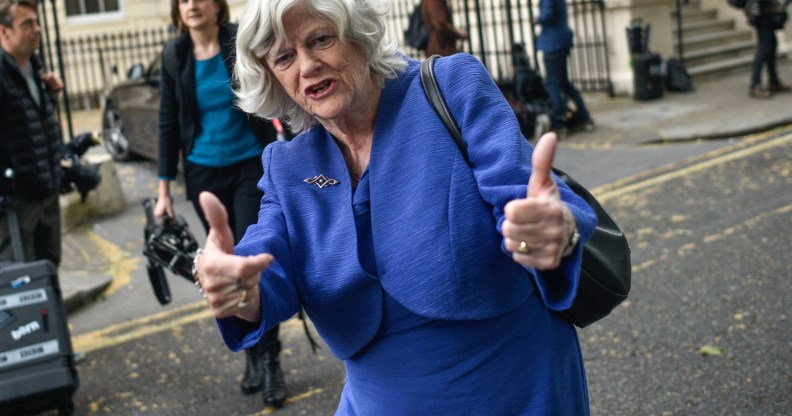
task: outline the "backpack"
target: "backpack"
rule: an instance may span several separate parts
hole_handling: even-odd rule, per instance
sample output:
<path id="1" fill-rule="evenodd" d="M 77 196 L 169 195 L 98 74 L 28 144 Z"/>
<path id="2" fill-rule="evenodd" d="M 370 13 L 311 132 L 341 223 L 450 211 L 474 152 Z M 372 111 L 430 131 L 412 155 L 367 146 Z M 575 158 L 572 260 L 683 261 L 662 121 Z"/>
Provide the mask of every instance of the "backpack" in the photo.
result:
<path id="1" fill-rule="evenodd" d="M 428 43 L 429 33 L 424 23 L 422 8 L 422 2 L 419 2 L 415 7 L 410 16 L 408 27 L 404 32 L 404 38 L 407 45 L 419 50 L 425 50 Z"/>
<path id="2" fill-rule="evenodd" d="M 672 58 L 666 61 L 665 88 L 670 91 L 687 92 L 694 90 L 691 78 L 683 64 L 678 59 Z"/>

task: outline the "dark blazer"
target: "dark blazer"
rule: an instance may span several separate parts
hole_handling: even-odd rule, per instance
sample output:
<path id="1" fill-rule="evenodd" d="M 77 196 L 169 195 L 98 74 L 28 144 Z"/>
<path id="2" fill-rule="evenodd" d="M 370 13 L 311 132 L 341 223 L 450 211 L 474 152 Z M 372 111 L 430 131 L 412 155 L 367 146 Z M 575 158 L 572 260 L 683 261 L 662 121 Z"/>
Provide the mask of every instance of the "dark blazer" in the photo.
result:
<path id="1" fill-rule="evenodd" d="M 162 65 L 160 89 L 161 93 L 161 100 L 159 116 L 159 144 L 158 173 L 160 177 L 175 177 L 177 173 L 179 154 L 185 159 L 191 152 L 194 140 L 199 133 L 200 123 L 196 116 L 197 112 L 195 89 L 195 59 L 192 52 L 193 46 L 188 33 L 167 43 L 162 54 Z M 218 34 L 221 52 L 228 73 L 232 75 L 235 61 L 235 37 L 238 26 L 231 24 L 220 27 Z M 246 114 L 249 125 L 264 146 L 276 140 L 276 132 L 271 122 Z M 235 107 L 235 111 L 242 111 Z"/>
<path id="2" fill-rule="evenodd" d="M 531 168 L 531 144 L 522 136 L 513 112 L 485 68 L 475 57 L 462 53 L 437 60 L 435 67 L 438 83 L 468 145 L 472 170 L 429 103 L 419 81 L 419 61 L 411 61 L 405 75 L 386 82 L 380 101 L 367 175 L 369 179 L 368 193 L 351 187 L 344 158 L 330 134 L 319 124 L 289 142 L 277 142 L 265 148 L 263 160 L 265 174 L 259 185 L 264 192 L 258 223 L 250 226 L 235 251 L 242 256 L 268 252 L 276 259 L 261 277 L 262 321 L 258 327 L 234 318 L 219 320 L 221 332 L 228 346 L 235 351 L 251 346 L 265 330 L 297 313 L 302 305 L 333 353 L 342 360 L 351 357 L 375 336 L 382 320 L 382 288 L 408 310 L 425 317 L 454 320 L 485 319 L 501 315 L 532 297 L 554 311 L 569 308 L 577 290 L 583 245 L 593 232 L 597 220 L 591 209 L 562 182 L 557 181 L 562 198 L 568 203 L 582 236 L 574 254 L 566 257 L 556 271 L 542 272 L 520 266 L 503 247 L 502 227 L 506 202 L 525 195 Z M 365 205 L 367 197 L 370 207 L 372 238 L 377 277 L 370 275 L 361 267 L 353 206 Z M 303 181 L 320 175 L 340 181 L 322 188 Z M 557 325 L 572 325 L 559 319 Z"/>

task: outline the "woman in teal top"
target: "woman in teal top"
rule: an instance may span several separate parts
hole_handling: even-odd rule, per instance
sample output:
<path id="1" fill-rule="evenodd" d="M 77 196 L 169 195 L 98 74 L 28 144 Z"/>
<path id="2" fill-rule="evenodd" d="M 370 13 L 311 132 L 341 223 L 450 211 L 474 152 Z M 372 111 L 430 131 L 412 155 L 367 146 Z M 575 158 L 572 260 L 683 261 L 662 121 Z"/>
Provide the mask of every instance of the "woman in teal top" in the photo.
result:
<path id="1" fill-rule="evenodd" d="M 208 232 L 208 227 L 197 197 L 201 191 L 210 191 L 216 194 L 229 209 L 229 221 L 236 240 L 240 239 L 249 225 L 255 223 L 262 194 L 255 186 L 262 175 L 261 155 L 265 145 L 275 140 L 276 131 L 270 122 L 244 113 L 234 106 L 233 84 L 230 76 L 235 60 L 233 45 L 237 26 L 229 24 L 228 6 L 225 0 L 171 0 L 171 17 L 181 36 L 167 44 L 163 50 L 159 128 L 159 189 L 155 215 L 160 219 L 165 215 L 174 216 L 170 185 L 176 176 L 181 155 L 187 194 Z M 246 395 L 263 390 L 265 404 L 281 407 L 287 395 L 279 360 L 280 345 L 277 325 L 246 351 L 246 369 L 241 388 Z"/>

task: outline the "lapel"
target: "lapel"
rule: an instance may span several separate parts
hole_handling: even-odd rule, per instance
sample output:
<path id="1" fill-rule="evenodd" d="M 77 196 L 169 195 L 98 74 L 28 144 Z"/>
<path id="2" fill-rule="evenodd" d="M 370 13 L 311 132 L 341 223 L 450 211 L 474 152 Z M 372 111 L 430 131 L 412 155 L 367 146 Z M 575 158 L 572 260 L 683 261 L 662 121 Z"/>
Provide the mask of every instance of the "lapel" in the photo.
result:
<path id="1" fill-rule="evenodd" d="M 184 99 L 184 115 L 190 117 L 196 113 L 195 78 L 195 60 L 192 51 L 192 43 L 188 34 L 185 34 L 177 41 L 176 48 L 178 60 L 179 87 L 177 91 Z"/>

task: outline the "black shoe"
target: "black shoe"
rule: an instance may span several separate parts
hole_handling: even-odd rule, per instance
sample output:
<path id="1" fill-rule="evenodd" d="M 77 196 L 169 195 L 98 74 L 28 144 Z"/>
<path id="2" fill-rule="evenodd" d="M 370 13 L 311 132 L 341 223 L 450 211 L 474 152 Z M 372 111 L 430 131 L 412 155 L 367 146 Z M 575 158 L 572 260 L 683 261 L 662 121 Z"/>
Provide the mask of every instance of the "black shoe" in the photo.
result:
<path id="1" fill-rule="evenodd" d="M 590 117 L 589 119 L 588 119 L 584 122 L 582 127 L 583 131 L 588 132 L 594 132 L 596 129 L 594 122 Z"/>
<path id="2" fill-rule="evenodd" d="M 264 353 L 264 380 L 263 399 L 265 404 L 277 408 L 283 407 L 287 394 L 284 378 L 280 363 L 279 356 L 281 346 L 279 341 Z"/>
<path id="3" fill-rule="evenodd" d="M 749 96 L 754 98 L 761 99 L 768 99 L 772 97 L 772 93 L 768 91 L 760 86 L 756 86 L 752 87 L 749 91 Z"/>
<path id="4" fill-rule="evenodd" d="M 772 93 L 777 92 L 788 92 L 792 90 L 792 87 L 783 83 L 779 82 L 780 83 L 772 83 L 768 85 L 768 91 Z"/>
<path id="5" fill-rule="evenodd" d="M 240 386 L 243 394 L 252 394 L 261 391 L 264 386 L 265 370 L 265 357 L 266 351 L 259 343 L 249 349 L 245 350 L 246 360 L 246 367 L 244 376 Z"/>

